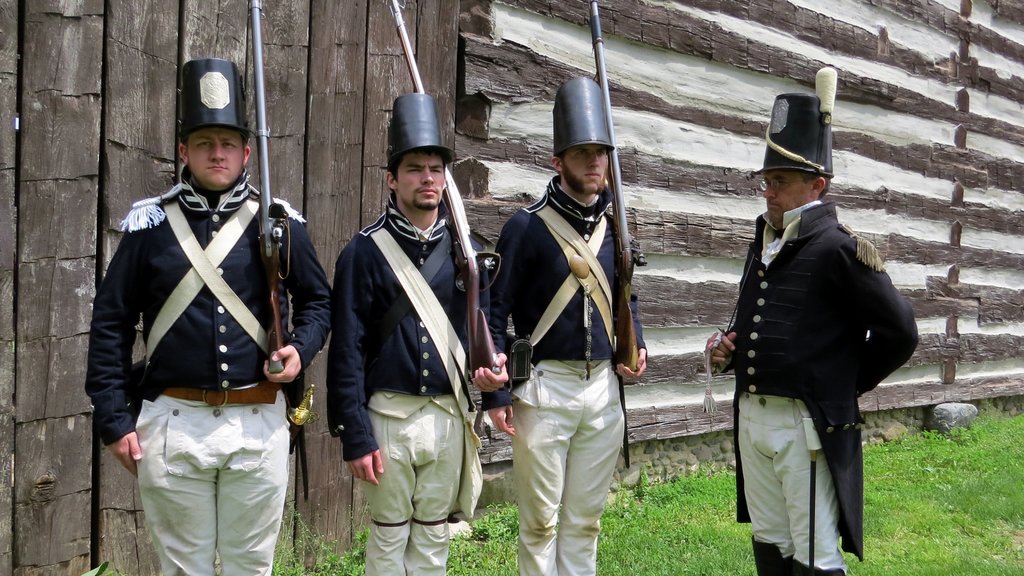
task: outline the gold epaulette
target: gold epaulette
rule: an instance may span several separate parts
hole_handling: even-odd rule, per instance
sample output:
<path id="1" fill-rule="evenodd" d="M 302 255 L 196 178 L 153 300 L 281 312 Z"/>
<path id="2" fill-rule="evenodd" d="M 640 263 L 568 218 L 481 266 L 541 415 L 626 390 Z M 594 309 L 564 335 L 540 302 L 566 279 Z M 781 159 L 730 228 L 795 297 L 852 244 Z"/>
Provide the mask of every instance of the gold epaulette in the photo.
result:
<path id="1" fill-rule="evenodd" d="M 856 240 L 857 247 L 856 256 L 858 260 L 870 268 L 881 273 L 885 271 L 885 264 L 883 259 L 875 247 L 869 240 L 860 237 L 851 229 L 844 224 L 840 224 L 840 228 L 850 236 Z"/>

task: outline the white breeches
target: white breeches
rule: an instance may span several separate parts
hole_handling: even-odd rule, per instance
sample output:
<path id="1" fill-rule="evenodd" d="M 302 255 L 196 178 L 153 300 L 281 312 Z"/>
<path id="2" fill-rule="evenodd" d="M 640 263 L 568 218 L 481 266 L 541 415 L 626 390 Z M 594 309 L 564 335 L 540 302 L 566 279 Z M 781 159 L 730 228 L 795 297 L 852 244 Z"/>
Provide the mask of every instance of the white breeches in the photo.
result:
<path id="1" fill-rule="evenodd" d="M 512 439 L 514 472 L 520 516 L 518 564 L 521 576 L 561 576 L 594 575 L 596 571 L 597 537 L 600 531 L 600 521 L 622 443 L 624 421 L 619 398 L 618 382 L 609 361 L 597 362 L 588 381 L 582 362 L 542 361 L 535 367 L 532 378 L 515 390 L 514 419 L 517 435 Z"/>
<path id="2" fill-rule="evenodd" d="M 777 545 L 784 556 L 792 556 L 806 566 L 809 560 L 810 476 L 811 465 L 803 422 L 809 415 L 804 403 L 798 399 L 742 393 L 738 399 L 739 407 L 738 436 L 745 494 L 752 523 L 752 531 L 755 541 Z M 846 569 L 846 564 L 839 549 L 838 503 L 827 460 L 820 449 L 817 453 L 814 528 L 814 565 L 820 569 Z"/>
<path id="3" fill-rule="evenodd" d="M 374 434 L 380 448 L 384 470 L 377 486 L 364 482 L 362 486 L 368 503 L 372 524 L 366 552 L 366 576 L 387 576 L 406 575 L 424 576 L 445 575 L 450 536 L 447 519 L 456 504 L 463 457 L 465 427 L 458 409 L 453 397 L 438 397 L 450 405 L 447 410 L 433 402 L 425 404 L 421 409 L 407 418 L 397 418 L 370 411 Z"/>
<path id="4" fill-rule="evenodd" d="M 270 574 L 287 490 L 289 436 L 285 399 L 279 394 L 276 404 L 252 404 L 212 407 L 204 403 L 160 396 L 154 402 L 143 402 L 136 429 L 142 450 L 142 458 L 138 463 L 138 478 L 146 520 L 165 576 L 213 576 L 215 555 L 220 555 L 222 576 L 254 576 Z"/>

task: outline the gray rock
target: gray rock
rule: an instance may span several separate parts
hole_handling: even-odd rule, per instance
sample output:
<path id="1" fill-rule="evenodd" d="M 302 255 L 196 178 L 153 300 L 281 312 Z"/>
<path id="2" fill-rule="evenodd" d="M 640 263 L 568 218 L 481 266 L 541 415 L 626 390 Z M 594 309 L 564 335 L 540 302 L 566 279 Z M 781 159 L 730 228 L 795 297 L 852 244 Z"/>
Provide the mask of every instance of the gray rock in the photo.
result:
<path id="1" fill-rule="evenodd" d="M 928 428 L 939 432 L 945 434 L 956 428 L 969 427 L 978 414 L 978 408 L 972 404 L 962 403 L 944 403 L 936 406 L 932 409 L 927 426 Z"/>

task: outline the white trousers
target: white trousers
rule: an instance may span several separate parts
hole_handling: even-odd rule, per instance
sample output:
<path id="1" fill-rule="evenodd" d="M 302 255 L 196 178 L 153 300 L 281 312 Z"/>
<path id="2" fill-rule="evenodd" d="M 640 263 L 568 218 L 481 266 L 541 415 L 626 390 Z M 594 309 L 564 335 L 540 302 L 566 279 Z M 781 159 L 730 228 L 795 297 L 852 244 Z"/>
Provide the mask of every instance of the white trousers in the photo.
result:
<path id="1" fill-rule="evenodd" d="M 154 401 L 143 403 L 136 428 L 143 454 L 138 464 L 138 478 L 145 517 L 165 576 L 213 576 L 215 557 L 219 552 L 222 576 L 253 576 L 270 574 L 288 485 L 288 453 L 289 437 L 285 400 L 280 393 L 276 404 L 253 404 L 212 407 L 204 403 L 161 396 Z"/>
<path id="2" fill-rule="evenodd" d="M 739 400 L 738 435 L 745 495 L 752 523 L 752 533 L 756 541 L 776 545 L 786 557 L 791 556 L 807 567 L 809 559 L 810 460 L 802 419 L 810 416 L 802 400 L 788 398 L 741 393 Z M 818 450 L 816 467 L 815 514 L 814 527 L 815 567 L 826 570 L 839 569 L 846 571 L 846 564 L 839 548 L 838 503 L 827 460 L 822 452 Z"/>
<path id="3" fill-rule="evenodd" d="M 376 439 L 381 451 L 384 470 L 377 485 L 362 483 L 372 522 L 366 550 L 366 576 L 383 576 L 412 575 L 416 576 L 445 575 L 450 536 L 447 518 L 455 506 L 463 458 L 465 426 L 452 395 L 438 398 L 445 406 L 431 401 L 406 419 L 388 416 L 371 410 L 370 415 Z"/>
<path id="4" fill-rule="evenodd" d="M 520 513 L 518 563 L 520 576 L 571 576 L 596 574 L 597 541 L 601 517 L 621 446 L 624 424 L 617 381 L 609 361 L 597 363 L 590 379 L 586 379 L 582 362 L 542 361 L 535 367 L 531 379 L 515 390 L 514 423 L 517 433 L 512 439 L 514 476 Z"/>

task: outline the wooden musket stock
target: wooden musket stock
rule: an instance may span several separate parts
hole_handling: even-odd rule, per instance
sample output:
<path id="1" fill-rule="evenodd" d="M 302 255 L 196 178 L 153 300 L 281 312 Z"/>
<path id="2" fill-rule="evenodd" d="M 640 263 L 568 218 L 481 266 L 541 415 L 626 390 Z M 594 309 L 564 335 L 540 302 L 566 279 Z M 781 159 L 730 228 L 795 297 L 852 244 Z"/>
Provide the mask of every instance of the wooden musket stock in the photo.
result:
<path id="1" fill-rule="evenodd" d="M 599 83 L 602 93 L 603 106 L 612 148 L 609 153 L 610 161 L 610 187 L 613 194 L 613 207 L 614 211 L 613 226 L 616 242 L 616 270 L 617 282 L 615 332 L 615 364 L 623 364 L 633 371 L 637 370 L 638 354 L 636 334 L 630 305 L 632 294 L 632 278 L 635 261 L 628 225 L 625 202 L 621 184 L 621 170 L 612 116 L 609 85 L 605 63 L 604 46 L 597 0 L 591 0 L 591 31 Z"/>

